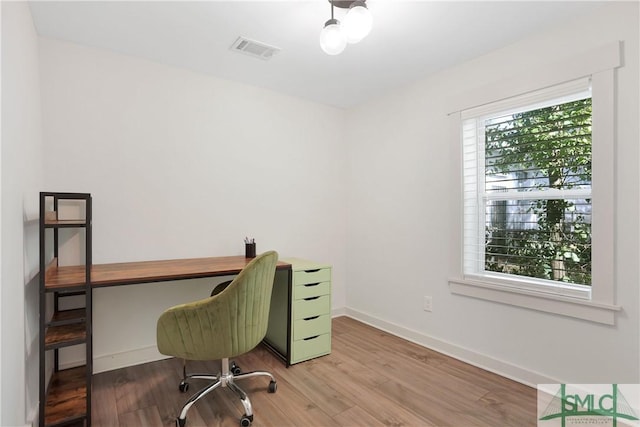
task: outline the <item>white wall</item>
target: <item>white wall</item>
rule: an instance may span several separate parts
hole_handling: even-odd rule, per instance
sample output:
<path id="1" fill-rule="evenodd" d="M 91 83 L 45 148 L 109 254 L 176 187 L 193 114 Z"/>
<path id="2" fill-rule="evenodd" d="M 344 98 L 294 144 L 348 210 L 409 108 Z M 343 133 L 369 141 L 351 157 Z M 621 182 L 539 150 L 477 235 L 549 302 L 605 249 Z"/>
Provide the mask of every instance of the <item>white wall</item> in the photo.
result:
<path id="1" fill-rule="evenodd" d="M 346 264 L 346 152 L 344 144 L 344 125 L 341 111 L 264 90 L 113 53 L 42 38 L 40 51 L 44 130 L 47 137 L 45 174 L 47 191 L 81 191 L 93 194 L 93 262 L 98 263 L 244 254 L 244 236 L 255 237 L 258 252 L 275 248 L 281 255 L 308 258 L 333 265 L 333 307 L 344 307 Z M 155 357 L 155 323 L 162 310 L 174 304 L 209 295 L 211 280 L 132 286 L 95 291 L 94 318 L 94 350 L 97 371 Z M 247 67 L 255 60 L 247 57 Z"/>
<path id="2" fill-rule="evenodd" d="M 589 383 L 636 383 L 640 381 L 639 360 L 639 252 L 638 121 L 638 3 L 619 3 L 606 6 L 592 15 L 547 31 L 426 79 L 354 110 L 349 118 L 347 136 L 350 149 L 350 189 L 349 196 L 347 306 L 350 314 L 423 343 L 528 383 L 545 382 Z M 468 94 L 486 93 L 499 85 L 501 79 L 515 78 L 542 61 L 555 62 L 574 52 L 579 52 L 616 40 L 624 41 L 624 66 L 617 70 L 617 110 L 615 275 L 616 301 L 624 307 L 614 327 L 451 294 L 448 285 L 450 274 L 452 236 L 459 235 L 449 210 L 453 198 L 460 198 L 460 189 L 447 183 L 455 160 L 450 158 L 450 144 L 456 144 L 447 115 L 454 99 L 464 102 Z M 423 311 L 423 296 L 433 296 L 433 313 Z"/>
<path id="3" fill-rule="evenodd" d="M 0 426 L 24 425 L 35 417 L 38 395 L 38 289 L 36 277 L 38 266 L 38 196 L 43 180 L 42 167 L 43 163 L 42 132 L 38 58 L 38 40 L 27 3 L 23 2 L 2 2 L 2 132 L 1 165 L 2 204 L 1 213 L 2 240 L 0 329 L 2 340 L 0 363 Z"/>

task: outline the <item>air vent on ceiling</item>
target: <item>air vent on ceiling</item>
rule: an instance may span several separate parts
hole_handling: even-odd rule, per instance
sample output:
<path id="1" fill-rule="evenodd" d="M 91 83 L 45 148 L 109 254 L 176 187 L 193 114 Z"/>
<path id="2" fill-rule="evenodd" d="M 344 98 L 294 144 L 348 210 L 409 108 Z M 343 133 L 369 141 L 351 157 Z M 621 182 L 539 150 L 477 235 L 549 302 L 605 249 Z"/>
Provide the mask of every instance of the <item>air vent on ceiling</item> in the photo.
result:
<path id="1" fill-rule="evenodd" d="M 250 56 L 264 60 L 268 60 L 281 49 L 266 44 L 242 37 L 239 37 L 233 44 L 230 49 L 236 52 L 243 53 Z"/>

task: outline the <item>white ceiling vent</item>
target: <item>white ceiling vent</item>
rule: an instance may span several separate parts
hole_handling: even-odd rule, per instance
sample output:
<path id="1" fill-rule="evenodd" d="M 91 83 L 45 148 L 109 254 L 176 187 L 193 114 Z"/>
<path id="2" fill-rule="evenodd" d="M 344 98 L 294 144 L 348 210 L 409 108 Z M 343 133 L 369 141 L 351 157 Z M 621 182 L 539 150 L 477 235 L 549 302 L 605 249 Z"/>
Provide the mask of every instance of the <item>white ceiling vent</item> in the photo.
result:
<path id="1" fill-rule="evenodd" d="M 233 44 L 230 49 L 236 52 L 243 53 L 250 56 L 264 60 L 269 60 L 274 54 L 278 53 L 281 49 L 266 44 L 242 37 L 239 37 Z"/>

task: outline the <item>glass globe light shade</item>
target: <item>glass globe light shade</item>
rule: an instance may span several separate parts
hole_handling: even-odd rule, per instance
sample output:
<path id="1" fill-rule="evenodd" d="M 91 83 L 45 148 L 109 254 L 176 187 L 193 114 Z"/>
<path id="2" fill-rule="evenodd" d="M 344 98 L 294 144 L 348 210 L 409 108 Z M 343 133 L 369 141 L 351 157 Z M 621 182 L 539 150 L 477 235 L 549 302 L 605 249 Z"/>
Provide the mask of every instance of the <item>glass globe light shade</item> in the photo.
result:
<path id="1" fill-rule="evenodd" d="M 348 43 L 356 43 L 360 41 L 369 34 L 372 28 L 373 19 L 371 14 L 363 1 L 356 1 L 351 7 L 344 19 L 344 30 L 346 37 Z"/>
<path id="2" fill-rule="evenodd" d="M 341 53 L 345 49 L 347 42 L 339 22 L 335 19 L 331 19 L 326 22 L 325 25 L 320 34 L 320 45 L 324 52 L 330 55 L 336 55 Z"/>

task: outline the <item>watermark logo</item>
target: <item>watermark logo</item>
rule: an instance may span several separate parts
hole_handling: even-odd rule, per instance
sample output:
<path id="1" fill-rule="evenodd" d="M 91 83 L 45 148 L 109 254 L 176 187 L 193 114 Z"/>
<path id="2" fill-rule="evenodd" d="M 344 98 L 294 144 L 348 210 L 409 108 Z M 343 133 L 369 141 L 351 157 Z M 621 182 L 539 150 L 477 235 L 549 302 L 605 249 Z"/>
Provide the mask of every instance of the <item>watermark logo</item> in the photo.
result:
<path id="1" fill-rule="evenodd" d="M 640 384 L 539 384 L 538 389 L 538 427 L 573 427 L 586 426 L 609 427 L 640 427 Z"/>

